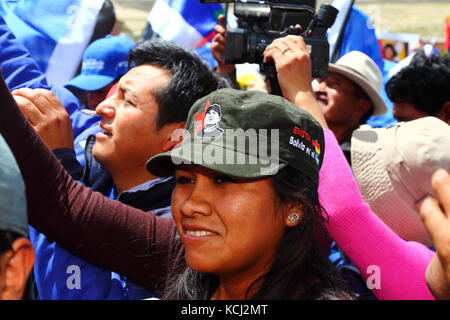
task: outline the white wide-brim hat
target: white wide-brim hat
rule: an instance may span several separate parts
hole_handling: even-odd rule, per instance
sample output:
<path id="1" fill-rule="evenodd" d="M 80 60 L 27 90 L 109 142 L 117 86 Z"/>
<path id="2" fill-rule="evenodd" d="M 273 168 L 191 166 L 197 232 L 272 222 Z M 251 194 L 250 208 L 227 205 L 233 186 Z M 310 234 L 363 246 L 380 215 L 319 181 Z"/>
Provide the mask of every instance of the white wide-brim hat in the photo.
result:
<path id="1" fill-rule="evenodd" d="M 373 106 L 373 116 L 380 116 L 387 112 L 387 108 L 383 100 L 380 95 L 380 92 L 382 88 L 383 82 L 382 74 L 375 62 L 367 55 L 359 51 L 351 51 L 344 55 L 334 64 L 329 64 L 328 72 L 334 72 L 342 75 L 348 78 L 358 85 L 368 96 L 372 102 Z"/>
<path id="2" fill-rule="evenodd" d="M 431 177 L 434 171 L 440 168 L 450 170 L 450 126 L 436 117 L 426 117 L 407 122 L 402 122 L 388 128 L 374 128 L 364 125 L 354 131 L 351 141 L 351 156 L 353 172 L 363 198 L 377 216 L 389 227 L 402 238 L 409 241 L 417 241 L 428 246 L 432 245 L 431 239 L 426 231 L 420 216 L 419 207 L 420 203 L 429 195 L 436 196 L 431 186 Z"/>

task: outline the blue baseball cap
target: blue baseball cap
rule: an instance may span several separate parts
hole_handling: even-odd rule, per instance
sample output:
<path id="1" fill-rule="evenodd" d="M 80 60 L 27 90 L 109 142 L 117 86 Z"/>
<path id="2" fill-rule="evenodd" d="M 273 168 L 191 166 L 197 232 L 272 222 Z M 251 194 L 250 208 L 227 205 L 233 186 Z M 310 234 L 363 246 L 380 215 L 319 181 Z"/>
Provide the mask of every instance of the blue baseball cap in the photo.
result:
<path id="1" fill-rule="evenodd" d="M 128 70 L 128 61 L 130 50 L 135 47 L 135 43 L 130 37 L 123 35 L 114 36 L 108 35 L 105 37 L 94 41 L 88 46 L 83 56 L 81 74 L 75 77 L 65 85 L 65 87 L 72 86 L 87 91 L 96 91 L 108 85 L 119 77 L 125 74 Z"/>
<path id="2" fill-rule="evenodd" d="M 25 188 L 24 182 L 22 178 L 21 172 L 13 155 L 2 135 L 0 135 L 0 230 L 14 232 L 23 236 L 28 237 L 27 206 Z"/>

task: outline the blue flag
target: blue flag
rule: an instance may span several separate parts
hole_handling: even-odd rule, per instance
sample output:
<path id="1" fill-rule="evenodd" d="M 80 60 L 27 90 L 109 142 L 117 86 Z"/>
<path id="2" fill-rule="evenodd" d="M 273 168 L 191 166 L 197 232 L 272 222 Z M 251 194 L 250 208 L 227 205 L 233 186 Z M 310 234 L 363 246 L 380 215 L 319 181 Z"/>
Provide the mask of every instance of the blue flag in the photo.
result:
<path id="1" fill-rule="evenodd" d="M 204 4 L 197 0 L 157 0 L 150 12 L 148 19 L 149 25 L 147 31 L 149 34 L 154 33 L 165 40 L 172 41 L 184 47 L 194 49 L 214 68 L 216 62 L 212 56 L 210 46 L 215 33 L 213 29 L 218 23 L 217 16 L 225 11 L 220 3 Z"/>
<path id="2" fill-rule="evenodd" d="M 388 110 L 384 115 L 370 118 L 367 123 L 374 127 L 384 127 L 396 121 L 392 113 L 393 104 L 387 96 L 384 86 L 388 79 L 388 73 L 393 64 L 387 63 L 383 60 L 377 37 L 369 16 L 355 6 L 351 0 L 337 0 L 333 2 L 333 6 L 340 10 L 339 14 L 336 20 L 337 24 L 332 27 L 327 35 L 330 42 L 330 52 L 335 51 L 338 53 L 335 57 L 334 62 L 347 53 L 354 50 L 363 52 L 367 55 L 376 63 L 383 75 L 383 80 L 384 84 L 380 92 L 380 95 L 384 101 Z M 340 43 L 336 43 L 340 32 L 342 36 Z M 335 43 L 340 48 L 334 48 Z"/>
<path id="3" fill-rule="evenodd" d="M 12 33 L 28 50 L 46 76 L 49 82 L 58 85 L 63 85 L 75 75 L 84 52 L 92 36 L 98 14 L 105 0 L 3 0 L 0 4 L 0 14 L 4 19 Z"/>

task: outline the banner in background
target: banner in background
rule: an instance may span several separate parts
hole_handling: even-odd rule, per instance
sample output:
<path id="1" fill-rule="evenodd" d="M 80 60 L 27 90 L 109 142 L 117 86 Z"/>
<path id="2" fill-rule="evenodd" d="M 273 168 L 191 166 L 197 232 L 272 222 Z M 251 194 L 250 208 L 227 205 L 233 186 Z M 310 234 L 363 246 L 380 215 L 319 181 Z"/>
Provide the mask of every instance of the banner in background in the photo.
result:
<path id="1" fill-rule="evenodd" d="M 382 48 L 385 48 L 386 45 L 391 44 L 395 49 L 398 57 L 398 61 L 402 60 L 412 53 L 412 49 L 418 45 L 420 41 L 420 35 L 416 34 L 403 33 L 399 33 L 379 32 L 377 30 L 376 34 Z"/>
<path id="2" fill-rule="evenodd" d="M 80 63 L 85 49 L 89 43 L 95 27 L 97 17 L 103 4 L 104 0 L 36 0 L 32 1 L 24 0 L 2 0 L 0 4 L 0 14 L 4 19 L 12 33 L 26 47 L 41 69 L 46 75 L 48 82 L 61 86 L 74 77 Z"/>
<path id="3" fill-rule="evenodd" d="M 166 40 L 174 42 L 186 48 L 194 49 L 213 67 L 216 62 L 212 56 L 210 49 L 211 42 L 214 36 L 214 28 L 218 23 L 217 16 L 224 13 L 222 5 L 218 3 L 206 4 L 202 3 L 198 0 L 157 0 L 149 14 L 148 21 L 151 28 L 152 32 L 146 31 L 150 34 L 155 33 L 160 37 Z"/>

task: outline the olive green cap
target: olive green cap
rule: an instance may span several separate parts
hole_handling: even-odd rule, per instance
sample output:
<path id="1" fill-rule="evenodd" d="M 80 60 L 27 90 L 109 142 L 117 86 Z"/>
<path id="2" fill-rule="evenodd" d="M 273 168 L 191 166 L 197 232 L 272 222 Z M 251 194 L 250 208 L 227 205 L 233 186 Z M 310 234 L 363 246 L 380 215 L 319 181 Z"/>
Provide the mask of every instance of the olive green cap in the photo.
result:
<path id="1" fill-rule="evenodd" d="M 169 152 L 156 155 L 147 162 L 147 168 L 150 173 L 157 176 L 169 176 L 174 174 L 175 166 L 182 164 L 195 164 L 222 173 L 241 178 L 256 178 L 274 175 L 281 169 L 288 165 L 297 169 L 312 181 L 318 187 L 319 171 L 322 164 L 324 149 L 324 141 L 323 130 L 319 123 L 307 112 L 281 97 L 257 91 L 246 91 L 226 88 L 218 90 L 196 101 L 189 112 L 183 137 L 183 142 Z"/>

